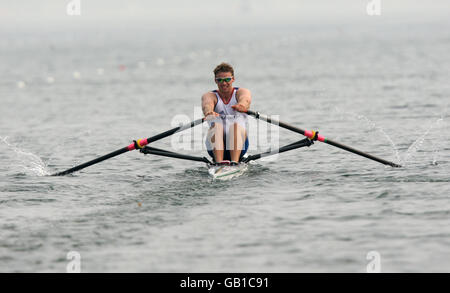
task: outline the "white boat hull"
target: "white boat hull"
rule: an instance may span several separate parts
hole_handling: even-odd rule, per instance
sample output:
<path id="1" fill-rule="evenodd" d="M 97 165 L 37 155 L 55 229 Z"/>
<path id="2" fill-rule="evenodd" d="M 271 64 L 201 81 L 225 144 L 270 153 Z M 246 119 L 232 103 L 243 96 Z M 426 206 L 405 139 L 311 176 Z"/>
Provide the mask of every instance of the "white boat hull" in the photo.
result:
<path id="1" fill-rule="evenodd" d="M 246 171 L 248 167 L 248 163 L 240 163 L 239 165 L 233 166 L 210 166 L 208 170 L 208 172 L 213 179 L 218 180 L 229 180 L 236 177 L 240 176 Z"/>

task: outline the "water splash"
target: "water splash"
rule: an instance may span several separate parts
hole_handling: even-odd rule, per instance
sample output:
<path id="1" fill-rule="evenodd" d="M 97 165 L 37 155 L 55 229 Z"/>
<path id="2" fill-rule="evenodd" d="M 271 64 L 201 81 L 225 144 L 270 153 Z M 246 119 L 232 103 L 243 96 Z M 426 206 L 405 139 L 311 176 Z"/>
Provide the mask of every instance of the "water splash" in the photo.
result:
<path id="1" fill-rule="evenodd" d="M 379 126 L 374 122 L 365 116 L 364 115 L 351 113 L 344 111 L 340 110 L 337 106 L 335 109 L 338 113 L 345 114 L 347 118 L 348 117 L 352 117 L 357 120 L 361 120 L 367 124 L 370 130 L 374 129 L 375 130 L 382 134 L 389 142 L 394 152 L 394 154 L 398 162 L 402 161 L 400 157 L 399 150 L 397 146 L 391 138 L 384 130 L 381 126 Z"/>
<path id="2" fill-rule="evenodd" d="M 341 110 L 337 107 L 334 109 L 339 113 L 345 115 L 345 117 L 351 117 L 354 119 L 362 121 L 369 126 L 369 129 L 374 129 L 380 133 L 384 135 L 391 145 L 393 149 L 398 163 L 403 166 L 406 166 L 418 151 L 422 149 L 422 145 L 426 140 L 426 138 L 430 138 L 430 133 L 441 124 L 444 120 L 444 115 L 442 114 L 439 119 L 438 119 L 431 124 L 423 134 L 412 143 L 406 151 L 406 152 L 402 159 L 399 152 L 399 149 L 387 133 L 383 129 L 374 122 L 369 119 L 365 116 L 360 114 L 351 113 Z M 439 153 L 438 146 L 434 141 L 432 143 L 433 147 L 432 160 L 431 165 L 437 165 L 438 157 Z"/>
<path id="3" fill-rule="evenodd" d="M 433 151 L 432 158 L 432 165 L 438 165 L 438 158 L 440 154 L 439 153 L 439 147 L 443 140 L 432 140 L 432 153 Z M 444 117 L 445 116 L 441 115 L 441 118 L 436 121 L 436 125 L 439 126 L 444 121 Z"/>
<path id="4" fill-rule="evenodd" d="M 419 138 L 415 140 L 407 150 L 405 155 L 402 161 L 403 164 L 407 164 L 410 160 L 421 148 L 426 139 L 430 137 L 430 132 L 440 125 L 444 119 L 442 114 L 441 117 L 428 127 L 428 128 Z M 437 165 L 437 159 L 438 151 L 436 147 L 435 148 L 433 152 L 432 163 L 433 165 Z"/>
<path id="5" fill-rule="evenodd" d="M 29 152 L 24 151 L 13 145 L 8 142 L 8 137 L 1 137 L 0 135 L 0 140 L 12 150 L 15 154 L 17 159 L 20 163 L 16 166 L 22 167 L 26 174 L 31 172 L 33 175 L 44 176 L 52 174 L 47 170 L 47 165 L 43 162 L 41 158 Z"/>

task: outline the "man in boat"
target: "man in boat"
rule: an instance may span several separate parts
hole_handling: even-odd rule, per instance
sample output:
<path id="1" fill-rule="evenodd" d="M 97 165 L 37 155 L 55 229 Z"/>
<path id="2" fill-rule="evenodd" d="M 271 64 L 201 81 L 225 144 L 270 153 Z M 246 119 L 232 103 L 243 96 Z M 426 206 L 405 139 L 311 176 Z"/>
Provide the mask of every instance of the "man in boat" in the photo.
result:
<path id="1" fill-rule="evenodd" d="M 203 94 L 202 99 L 202 107 L 203 113 L 210 125 L 206 142 L 208 153 L 213 157 L 216 164 L 221 165 L 238 165 L 241 159 L 248 149 L 247 124 L 247 116 L 246 112 L 249 108 L 251 103 L 251 94 L 249 90 L 244 88 L 232 87 L 235 80 L 233 67 L 226 63 L 220 63 L 214 70 L 214 79 L 218 89 Z"/>

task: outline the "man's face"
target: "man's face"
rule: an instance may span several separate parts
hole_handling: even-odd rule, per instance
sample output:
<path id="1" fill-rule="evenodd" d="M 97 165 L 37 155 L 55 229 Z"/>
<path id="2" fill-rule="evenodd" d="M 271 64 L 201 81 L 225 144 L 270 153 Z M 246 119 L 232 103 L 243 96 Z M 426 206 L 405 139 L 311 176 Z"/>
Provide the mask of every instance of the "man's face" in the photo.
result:
<path id="1" fill-rule="evenodd" d="M 234 78 L 231 73 L 232 72 L 219 72 L 215 77 L 215 81 L 220 91 L 225 92 L 227 92 L 231 90 L 232 88 L 232 83 L 234 82 Z"/>

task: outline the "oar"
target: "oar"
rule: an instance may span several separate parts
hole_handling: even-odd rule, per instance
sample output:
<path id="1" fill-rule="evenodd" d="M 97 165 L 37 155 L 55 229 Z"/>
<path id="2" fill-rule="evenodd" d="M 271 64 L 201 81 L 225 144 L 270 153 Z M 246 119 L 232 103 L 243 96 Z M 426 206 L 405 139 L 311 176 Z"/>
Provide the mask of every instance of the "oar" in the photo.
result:
<path id="1" fill-rule="evenodd" d="M 141 148 L 150 143 L 161 139 L 169 136 L 177 132 L 185 130 L 193 127 L 204 122 L 205 117 L 200 119 L 196 120 L 184 125 L 179 126 L 169 130 L 146 139 L 142 139 L 138 140 L 131 144 L 127 146 L 105 155 L 90 161 L 74 167 L 64 171 L 53 174 L 50 176 L 61 176 L 69 174 L 85 168 L 103 161 L 113 157 L 117 156 L 126 152 L 134 150 L 138 148 Z"/>
<path id="2" fill-rule="evenodd" d="M 378 162 L 387 165 L 394 167 L 401 167 L 401 165 L 382 159 L 350 147 L 326 138 L 318 134 L 318 132 L 305 130 L 296 127 L 280 121 L 273 120 L 266 115 L 263 115 L 258 112 L 255 112 L 248 109 L 247 114 L 251 115 L 258 119 L 277 125 L 281 127 L 303 135 L 311 139 L 317 140 L 334 146 L 356 154 Z"/>

